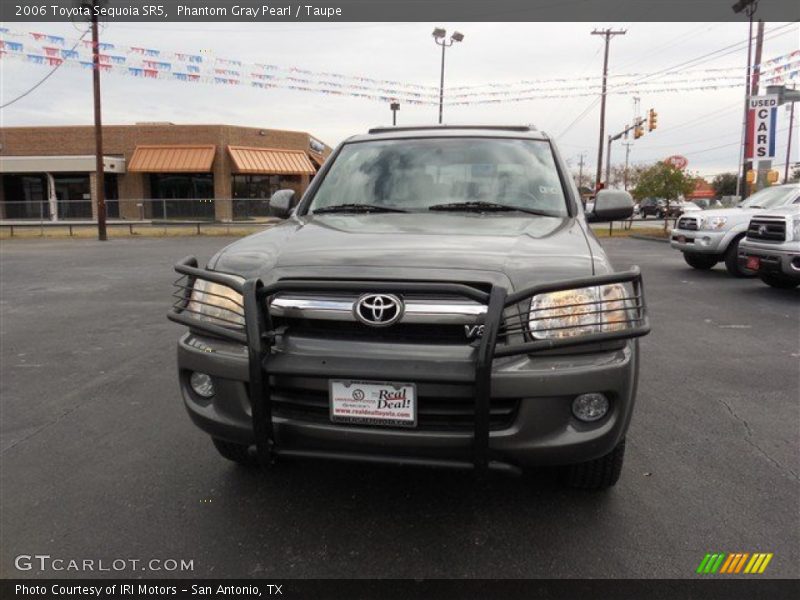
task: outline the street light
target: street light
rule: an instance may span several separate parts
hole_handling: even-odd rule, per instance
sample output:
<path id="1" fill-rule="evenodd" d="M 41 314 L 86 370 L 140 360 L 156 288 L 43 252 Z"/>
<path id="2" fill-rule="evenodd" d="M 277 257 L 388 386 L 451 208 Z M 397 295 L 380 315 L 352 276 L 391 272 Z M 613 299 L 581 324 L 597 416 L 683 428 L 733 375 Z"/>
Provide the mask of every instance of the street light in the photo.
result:
<path id="1" fill-rule="evenodd" d="M 445 52 L 446 48 L 451 46 L 456 42 L 460 42 L 464 40 L 464 35 L 457 31 L 452 34 L 449 40 L 445 39 L 447 33 L 445 29 L 437 27 L 433 31 L 432 35 L 436 44 L 442 47 L 441 69 L 440 80 L 439 109 L 439 124 L 442 124 L 443 110 L 443 92 L 444 80 L 445 58 Z"/>
<path id="2" fill-rule="evenodd" d="M 758 0 L 739 0 L 732 6 L 732 10 L 737 14 L 744 12 L 748 18 L 749 25 L 748 34 L 747 66 L 745 92 L 744 114 L 742 131 L 740 156 L 742 160 L 740 177 L 737 180 L 737 195 L 741 194 L 742 200 L 748 196 L 748 188 L 746 180 L 746 174 L 748 170 L 746 128 L 747 130 L 747 118 L 749 107 L 749 97 L 751 93 L 752 77 L 751 73 L 752 69 L 752 36 L 753 16 L 757 10 Z"/>

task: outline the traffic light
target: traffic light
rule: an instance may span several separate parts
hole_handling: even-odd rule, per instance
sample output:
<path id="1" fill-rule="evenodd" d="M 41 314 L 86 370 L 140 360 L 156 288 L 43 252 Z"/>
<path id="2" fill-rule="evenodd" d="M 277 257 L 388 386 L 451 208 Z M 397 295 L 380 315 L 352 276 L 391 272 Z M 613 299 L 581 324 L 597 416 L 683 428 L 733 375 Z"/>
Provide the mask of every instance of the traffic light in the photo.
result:
<path id="1" fill-rule="evenodd" d="M 756 182 L 756 172 L 752 169 L 751 169 L 747 171 L 746 176 L 746 182 L 751 184 Z"/>
<path id="2" fill-rule="evenodd" d="M 636 121 L 634 129 L 634 139 L 638 139 L 644 135 L 643 120 L 642 121 L 641 119 Z"/>
<path id="3" fill-rule="evenodd" d="M 774 170 L 770 170 L 767 174 L 767 182 L 770 184 L 774 184 L 778 182 L 780 176 L 778 171 L 773 169 Z"/>
<path id="4" fill-rule="evenodd" d="M 654 109 L 650 109 L 648 113 L 648 131 L 652 131 L 657 128 L 657 120 L 658 114 Z"/>

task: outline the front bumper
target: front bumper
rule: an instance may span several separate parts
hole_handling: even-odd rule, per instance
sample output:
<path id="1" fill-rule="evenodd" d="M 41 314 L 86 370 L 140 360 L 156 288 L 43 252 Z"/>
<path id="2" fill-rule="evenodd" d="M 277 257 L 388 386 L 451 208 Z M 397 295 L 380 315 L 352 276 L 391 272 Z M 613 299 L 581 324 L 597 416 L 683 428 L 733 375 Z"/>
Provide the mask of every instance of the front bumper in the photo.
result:
<path id="1" fill-rule="evenodd" d="M 606 454 L 621 440 L 628 427 L 635 402 L 638 367 L 638 344 L 632 339 L 614 348 L 585 354 L 544 356 L 515 356 L 496 362 L 491 375 L 492 400 L 518 399 L 513 421 L 489 432 L 489 449 L 496 460 L 523 467 L 548 464 L 568 464 L 586 461 Z M 246 348 L 187 332 L 178 342 L 178 363 L 181 391 L 186 408 L 195 424 L 211 436 L 246 445 L 255 444 L 248 390 L 248 360 Z M 333 452 L 345 450 L 367 455 L 383 454 L 399 457 L 433 457 L 452 460 L 469 460 L 473 437 L 471 430 L 433 429 L 397 429 L 327 423 L 302 415 L 286 416 L 273 409 L 275 443 L 279 447 Z M 611 410 L 601 421 L 584 424 L 572 415 L 571 404 L 577 394 L 602 391 L 611 400 Z M 472 403 L 469 386 L 430 382 L 417 384 L 421 411 L 425 400 L 441 395 Z M 358 365 L 358 372 L 348 374 L 355 379 L 383 379 L 384 363 L 364 355 L 352 355 L 345 360 Z M 207 373 L 213 378 L 217 392 L 211 400 L 202 399 L 192 392 L 187 381 L 192 370 Z M 314 377 L 292 377 L 291 383 L 314 394 L 327 387 L 327 379 L 315 377 L 325 372 L 321 363 Z M 393 369 L 394 381 L 412 381 L 418 375 L 412 365 Z M 284 399 L 273 391 L 274 407 Z"/>
<path id="2" fill-rule="evenodd" d="M 186 285 L 179 284 L 180 294 L 168 318 L 191 327 L 178 344 L 178 362 L 183 399 L 194 422 L 212 436 L 242 444 L 255 443 L 260 462 L 267 464 L 275 455 L 307 456 L 504 470 L 539 464 L 566 464 L 586 461 L 606 454 L 622 439 L 629 424 L 635 398 L 638 367 L 637 338 L 650 332 L 639 271 L 562 281 L 508 294 L 505 288 L 494 285 L 488 293 L 464 285 L 409 282 L 313 281 L 287 280 L 264 286 L 257 280 L 242 282 L 226 275 L 199 269 L 191 258 L 175 267 L 188 278 Z M 271 324 L 270 302 L 282 292 L 373 291 L 377 286 L 384 293 L 432 293 L 458 295 L 486 304 L 480 340 L 472 344 L 429 344 L 327 339 L 295 333 Z M 291 403 L 302 406 L 326 401 L 328 379 L 414 382 L 418 391 L 418 411 L 445 398 L 448 412 L 470 409 L 466 429 L 432 426 L 407 429 L 346 425 L 282 409 Z M 572 337 L 533 340 L 521 334 L 531 316 L 518 310 L 538 294 L 614 283 L 629 283 L 628 310 L 624 328 Z M 245 331 L 236 332 L 198 320 L 187 307 L 188 293 L 197 277 L 229 286 L 242 294 Z M 576 394 L 602 392 L 610 399 L 611 410 L 598 422 L 584 423 L 572 417 L 571 405 Z M 211 400 L 199 398 L 187 384 L 192 370 L 210 374 L 217 392 Z M 499 404 L 513 407 L 505 424 L 493 421 Z M 614 300 L 598 300 L 593 310 L 618 313 Z"/>
<path id="3" fill-rule="evenodd" d="M 670 238 L 670 246 L 685 252 L 703 254 L 723 254 L 727 246 L 728 240 L 728 233 L 724 231 L 686 230 L 676 228 L 671 231 Z"/>
<path id="4" fill-rule="evenodd" d="M 792 279 L 800 280 L 800 242 L 785 242 L 776 248 L 776 244 L 760 243 L 750 240 L 744 240 L 740 243 L 738 258 L 740 265 L 746 266 L 748 258 L 752 256 L 759 258 L 759 273 L 779 273 Z"/>

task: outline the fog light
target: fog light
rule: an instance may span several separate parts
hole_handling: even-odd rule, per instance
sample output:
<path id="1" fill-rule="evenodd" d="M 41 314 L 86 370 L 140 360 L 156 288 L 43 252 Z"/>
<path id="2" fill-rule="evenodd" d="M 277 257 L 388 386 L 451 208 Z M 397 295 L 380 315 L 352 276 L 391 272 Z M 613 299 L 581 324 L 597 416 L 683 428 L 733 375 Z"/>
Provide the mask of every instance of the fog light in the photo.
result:
<path id="1" fill-rule="evenodd" d="M 193 372 L 190 377 L 189 383 L 194 392 L 201 397 L 207 399 L 213 397 L 215 393 L 214 386 L 211 378 L 208 374 L 200 372 Z"/>
<path id="2" fill-rule="evenodd" d="M 580 420 L 586 422 L 591 422 L 596 421 L 602 418 L 607 414 L 609 407 L 609 402 L 605 395 L 598 393 L 590 393 L 577 396 L 572 403 L 572 410 L 575 417 Z"/>

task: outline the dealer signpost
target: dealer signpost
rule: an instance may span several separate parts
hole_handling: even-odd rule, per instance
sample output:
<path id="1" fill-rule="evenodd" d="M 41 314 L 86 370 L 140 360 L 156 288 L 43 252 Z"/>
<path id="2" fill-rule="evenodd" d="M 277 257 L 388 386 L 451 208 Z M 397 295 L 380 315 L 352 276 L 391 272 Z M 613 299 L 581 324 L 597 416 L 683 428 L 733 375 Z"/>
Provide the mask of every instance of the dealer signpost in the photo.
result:
<path id="1" fill-rule="evenodd" d="M 757 162 L 757 176 L 755 184 L 756 191 L 762 189 L 768 185 L 767 177 L 772 165 L 772 160 L 775 156 L 777 112 L 779 101 L 778 96 L 773 94 L 750 97 L 748 101 L 748 111 L 746 135 L 746 158 Z"/>

